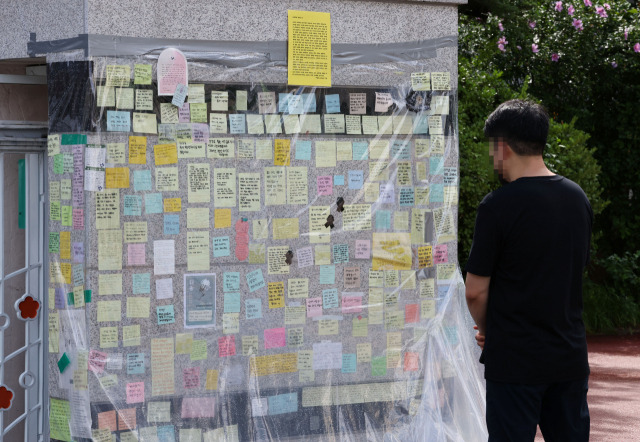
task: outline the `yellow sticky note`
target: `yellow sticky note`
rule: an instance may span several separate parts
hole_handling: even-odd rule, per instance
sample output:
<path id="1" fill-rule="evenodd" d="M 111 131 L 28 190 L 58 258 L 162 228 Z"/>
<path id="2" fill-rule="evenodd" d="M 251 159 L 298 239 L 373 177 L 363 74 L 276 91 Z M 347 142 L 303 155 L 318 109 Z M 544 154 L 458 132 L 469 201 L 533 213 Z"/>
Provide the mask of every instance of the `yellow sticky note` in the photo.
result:
<path id="1" fill-rule="evenodd" d="M 284 307 L 284 282 L 273 282 L 268 284 L 268 292 L 269 308 L 280 308 Z"/>
<path id="2" fill-rule="evenodd" d="M 373 233 L 372 250 L 373 255 L 372 266 L 373 270 L 410 270 L 412 263 L 412 255 L 410 233 Z"/>
<path id="3" fill-rule="evenodd" d="M 131 325 L 129 326 L 123 326 L 122 333 L 122 341 L 124 347 L 131 346 L 140 346 L 140 340 L 141 336 L 140 331 L 140 325 Z"/>
<path id="4" fill-rule="evenodd" d="M 163 200 L 164 206 L 164 212 L 180 212 L 181 210 L 181 198 L 166 198 Z"/>
<path id="5" fill-rule="evenodd" d="M 127 297 L 127 318 L 148 318 L 150 310 L 150 297 Z"/>
<path id="6" fill-rule="evenodd" d="M 192 345 L 193 341 L 193 333 L 177 333 L 176 336 L 176 354 L 191 354 Z"/>
<path id="7" fill-rule="evenodd" d="M 105 168 L 105 186 L 107 189 L 112 188 L 129 188 L 130 184 L 130 171 L 128 167 L 123 167 L 119 168 Z"/>
<path id="8" fill-rule="evenodd" d="M 214 228 L 226 228 L 231 227 L 231 209 L 214 209 Z"/>
<path id="9" fill-rule="evenodd" d="M 60 258 L 64 260 L 71 260 L 71 232 L 67 231 L 62 231 L 64 232 L 60 232 Z"/>
<path id="10" fill-rule="evenodd" d="M 100 348 L 118 348 L 118 327 L 101 327 L 99 331 L 100 337 Z"/>
<path id="11" fill-rule="evenodd" d="M 146 164 L 146 159 L 147 137 L 141 136 L 129 136 L 129 164 Z"/>
<path id="12" fill-rule="evenodd" d="M 206 373 L 206 377 L 205 388 L 207 390 L 217 390 L 218 386 L 218 383 L 219 371 L 217 370 L 208 369 Z"/>
<path id="13" fill-rule="evenodd" d="M 330 13 L 288 10 L 288 84 L 297 85 L 331 87 L 331 30 Z"/>
<path id="14" fill-rule="evenodd" d="M 176 144 L 172 143 L 173 144 L 162 144 L 154 146 L 155 162 L 155 166 L 173 164 L 177 164 L 177 149 Z"/>
<path id="15" fill-rule="evenodd" d="M 157 134 L 157 119 L 155 113 L 141 113 L 133 112 L 133 132 L 140 133 L 144 133 Z"/>
<path id="16" fill-rule="evenodd" d="M 294 239 L 299 237 L 299 222 L 298 218 L 282 218 L 280 219 L 273 219 L 272 223 L 273 233 L 273 238 L 277 240 L 282 239 Z"/>
<path id="17" fill-rule="evenodd" d="M 290 140 L 276 139 L 275 144 L 274 165 L 279 166 L 290 166 Z"/>
<path id="18" fill-rule="evenodd" d="M 150 85 L 152 82 L 152 66 L 149 64 L 134 64 L 134 84 L 145 85 Z"/>
<path id="19" fill-rule="evenodd" d="M 337 149 L 335 141 L 316 141 L 315 145 L 316 147 L 316 167 L 336 167 L 337 155 Z"/>
<path id="20" fill-rule="evenodd" d="M 192 342 L 192 346 L 190 355 L 190 359 L 193 363 L 193 361 L 202 360 L 206 360 L 208 351 L 207 350 L 207 340 L 195 340 Z"/>
<path id="21" fill-rule="evenodd" d="M 122 317 L 121 312 L 121 301 L 98 301 L 97 310 L 97 322 L 120 322 Z"/>

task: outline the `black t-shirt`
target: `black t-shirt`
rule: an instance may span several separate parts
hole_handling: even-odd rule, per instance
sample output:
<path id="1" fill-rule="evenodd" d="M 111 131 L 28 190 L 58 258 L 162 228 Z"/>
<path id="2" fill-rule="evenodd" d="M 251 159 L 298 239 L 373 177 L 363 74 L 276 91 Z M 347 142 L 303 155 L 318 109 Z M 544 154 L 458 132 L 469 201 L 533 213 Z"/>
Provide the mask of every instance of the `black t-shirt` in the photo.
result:
<path id="1" fill-rule="evenodd" d="M 556 175 L 520 178 L 487 195 L 478 208 L 474 236 L 466 271 L 479 276 L 491 276 L 490 281 L 485 344 L 481 360 L 485 363 L 485 378 L 492 381 L 518 383 L 538 383 L 557 382 L 582 378 L 589 374 L 585 330 L 582 318 L 582 275 L 589 258 L 589 247 L 593 214 L 589 201 L 581 188 L 569 179 Z"/>

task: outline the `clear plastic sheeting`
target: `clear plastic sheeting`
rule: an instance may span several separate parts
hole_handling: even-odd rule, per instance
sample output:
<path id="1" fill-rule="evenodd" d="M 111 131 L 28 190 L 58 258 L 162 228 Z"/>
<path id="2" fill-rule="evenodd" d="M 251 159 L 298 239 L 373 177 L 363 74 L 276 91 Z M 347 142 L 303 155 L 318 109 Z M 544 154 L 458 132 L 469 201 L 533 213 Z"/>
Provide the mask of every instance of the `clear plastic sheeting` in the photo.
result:
<path id="1" fill-rule="evenodd" d="M 68 73 L 58 54 L 48 65 L 58 87 L 67 80 L 69 94 L 58 88 L 50 103 L 48 212 L 49 242 L 50 427 L 52 440 L 141 441 L 277 441 L 281 440 L 486 441 L 482 382 L 457 259 L 458 161 L 456 70 L 449 60 L 430 59 L 399 63 L 344 65 L 333 69 L 334 86 L 327 88 L 286 86 L 286 69 L 273 66 L 230 67 L 188 58 L 189 76 L 184 104 L 179 95 L 158 95 L 156 56 L 95 57 L 74 63 Z"/>

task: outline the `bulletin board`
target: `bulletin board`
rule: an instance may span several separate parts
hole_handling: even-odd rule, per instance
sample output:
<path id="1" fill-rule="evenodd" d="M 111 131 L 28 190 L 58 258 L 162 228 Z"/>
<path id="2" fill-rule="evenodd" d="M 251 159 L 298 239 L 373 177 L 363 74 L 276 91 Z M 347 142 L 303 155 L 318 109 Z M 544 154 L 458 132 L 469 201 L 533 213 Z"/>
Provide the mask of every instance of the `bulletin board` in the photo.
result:
<path id="1" fill-rule="evenodd" d="M 83 98 L 82 113 L 73 108 L 83 129 L 49 134 L 49 295 L 51 437 L 55 440 L 233 441 L 238 440 L 285 440 L 392 435 L 400 440 L 473 440 L 483 429 L 478 376 L 457 258 L 457 209 L 459 177 L 455 70 L 434 69 L 427 59 L 394 66 L 393 75 L 375 77 L 381 66 L 368 67 L 356 75 L 334 75 L 333 87 L 288 87 L 281 66 L 234 69 L 187 58 L 189 74 L 184 103 L 158 93 L 158 58 L 123 56 L 86 59 L 72 94 Z M 63 95 L 54 100 L 51 127 L 60 127 L 70 106 Z"/>

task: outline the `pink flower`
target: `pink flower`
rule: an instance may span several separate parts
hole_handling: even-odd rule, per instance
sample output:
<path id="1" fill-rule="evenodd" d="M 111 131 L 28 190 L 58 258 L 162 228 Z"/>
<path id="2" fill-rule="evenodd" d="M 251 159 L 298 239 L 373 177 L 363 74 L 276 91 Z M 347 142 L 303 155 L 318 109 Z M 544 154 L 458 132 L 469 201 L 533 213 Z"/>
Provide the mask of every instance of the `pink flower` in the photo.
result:
<path id="1" fill-rule="evenodd" d="M 628 38 L 628 28 L 625 28 L 624 31 L 624 36 L 625 42 Z"/>
<path id="2" fill-rule="evenodd" d="M 579 19 L 573 19 L 572 25 L 574 26 L 576 30 L 580 31 L 583 30 L 583 24 L 581 20 Z"/>
<path id="3" fill-rule="evenodd" d="M 536 25 L 536 22 L 534 21 L 529 21 L 528 24 L 531 29 L 534 29 Z"/>
<path id="4" fill-rule="evenodd" d="M 507 51 L 506 50 L 504 45 L 502 44 L 498 44 L 498 49 L 503 52 Z"/>
<path id="5" fill-rule="evenodd" d="M 505 45 L 509 43 L 508 42 L 504 36 L 501 36 L 497 43 L 499 51 L 505 52 Z"/>
<path id="6" fill-rule="evenodd" d="M 574 14 L 575 10 L 576 9 L 572 6 L 574 5 L 570 5 L 567 7 L 567 11 L 568 15 L 572 16 Z"/>
<path id="7" fill-rule="evenodd" d="M 538 53 L 539 51 L 538 45 L 534 43 L 531 46 L 532 52 L 534 53 Z"/>
<path id="8" fill-rule="evenodd" d="M 498 27 L 501 32 L 504 31 L 504 28 L 502 23 L 500 21 L 498 24 Z"/>
<path id="9" fill-rule="evenodd" d="M 515 47 L 519 50 L 522 50 L 522 47 L 518 45 Z"/>
<path id="10" fill-rule="evenodd" d="M 610 10 L 611 8 L 609 4 L 607 3 L 606 3 L 603 5 L 605 9 Z"/>
<path id="11" fill-rule="evenodd" d="M 556 1 L 555 5 L 555 9 L 557 12 L 561 12 L 563 8 L 563 4 L 562 1 Z"/>
<path id="12" fill-rule="evenodd" d="M 613 68 L 617 68 L 618 65 L 617 64 L 614 60 L 611 64 Z"/>
<path id="13" fill-rule="evenodd" d="M 640 52 L 640 43 L 636 43 L 633 47 L 635 52 L 638 53 Z"/>
<path id="14" fill-rule="evenodd" d="M 589 0 L 583 0 L 585 5 L 585 6 L 589 7 L 592 6 L 592 2 Z"/>
<path id="15" fill-rule="evenodd" d="M 557 53 L 553 53 L 551 56 L 551 59 L 553 62 L 557 62 L 558 61 L 560 57 Z"/>
<path id="16" fill-rule="evenodd" d="M 596 6 L 596 12 L 600 17 L 605 18 L 607 17 L 607 14 L 605 8 L 601 6 Z"/>

